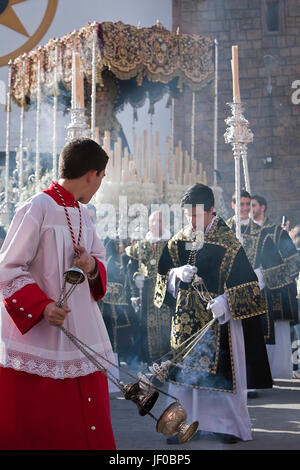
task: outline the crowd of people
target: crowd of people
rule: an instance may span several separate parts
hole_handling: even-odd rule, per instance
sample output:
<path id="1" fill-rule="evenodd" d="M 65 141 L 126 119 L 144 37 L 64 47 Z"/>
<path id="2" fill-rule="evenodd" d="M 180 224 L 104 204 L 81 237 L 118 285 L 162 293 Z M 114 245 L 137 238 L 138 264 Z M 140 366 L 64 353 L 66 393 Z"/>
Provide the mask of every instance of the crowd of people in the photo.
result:
<path id="1" fill-rule="evenodd" d="M 108 380 L 105 371 L 115 362 L 136 371 L 142 370 L 170 354 L 180 357 L 170 368 L 167 378 L 169 396 L 176 396 L 187 412 L 190 419 L 199 421 L 199 429 L 192 439 L 201 439 L 202 433 L 213 433 L 216 439 L 228 444 L 252 439 L 248 399 L 257 397 L 260 389 L 272 388 L 274 378 L 299 378 L 298 362 L 292 361 L 292 340 L 300 338 L 298 311 L 300 258 L 300 225 L 290 228 L 274 224 L 267 215 L 267 201 L 260 195 L 253 196 L 243 190 L 240 195 L 241 238 L 237 240 L 235 215 L 225 222 L 214 210 L 215 203 L 212 188 L 199 183 L 189 188 L 180 200 L 186 222 L 182 229 L 173 234 L 165 227 L 162 211 L 150 213 L 147 232 L 143 238 L 123 240 L 108 237 L 102 242 L 97 234 L 97 211 L 90 201 L 101 185 L 108 159 L 103 149 L 91 139 L 76 139 L 64 147 L 59 158 L 59 180 L 24 203 L 17 211 L 7 232 L 1 226 L 0 277 L 1 302 L 0 409 L 0 449 L 116 449 L 110 417 Z M 84 273 L 84 281 L 78 285 L 66 303 L 57 303 L 65 272 L 72 267 Z M 65 335 L 62 326 L 95 350 L 102 359 L 102 370 L 96 368 Z M 208 325 L 200 340 L 184 355 L 177 353 Z M 178 444 L 178 436 L 167 437 L 167 444 Z M 236 212 L 236 195 L 232 196 L 232 209 Z"/>

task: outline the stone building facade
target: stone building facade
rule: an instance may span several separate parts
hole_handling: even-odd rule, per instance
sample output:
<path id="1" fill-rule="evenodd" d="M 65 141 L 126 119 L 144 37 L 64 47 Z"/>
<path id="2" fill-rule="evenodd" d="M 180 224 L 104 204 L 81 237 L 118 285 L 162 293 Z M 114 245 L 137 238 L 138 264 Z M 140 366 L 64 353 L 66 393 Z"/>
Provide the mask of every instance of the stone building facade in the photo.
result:
<path id="1" fill-rule="evenodd" d="M 283 215 L 287 216 L 293 225 L 300 223 L 300 102 L 300 94 L 292 86 L 300 86 L 300 0 L 173 0 L 173 30 L 180 28 L 181 33 L 187 32 L 216 38 L 219 44 L 218 117 L 218 159 L 219 183 L 223 188 L 225 202 L 231 216 L 230 200 L 234 189 L 234 162 L 231 146 L 224 141 L 224 133 L 226 129 L 225 119 L 230 115 L 230 109 L 227 103 L 232 101 L 232 75 L 230 62 L 232 45 L 238 45 L 241 100 L 245 107 L 245 114 L 255 138 L 248 148 L 248 156 L 251 190 L 252 194 L 262 194 L 268 201 L 268 214 L 277 223 L 281 223 Z M 195 157 L 201 161 L 208 176 L 208 185 L 213 183 L 213 152 L 214 94 L 213 83 L 196 94 Z M 189 149 L 191 141 L 191 110 L 192 96 L 190 91 L 186 90 L 175 103 L 174 127 L 175 139 L 181 139 L 185 148 Z"/>

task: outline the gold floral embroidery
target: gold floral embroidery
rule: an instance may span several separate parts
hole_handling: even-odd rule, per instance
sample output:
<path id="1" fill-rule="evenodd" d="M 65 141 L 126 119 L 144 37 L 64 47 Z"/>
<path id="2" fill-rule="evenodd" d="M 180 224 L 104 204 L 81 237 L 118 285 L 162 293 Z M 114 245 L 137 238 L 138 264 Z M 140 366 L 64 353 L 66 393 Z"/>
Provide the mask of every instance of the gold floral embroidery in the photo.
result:
<path id="1" fill-rule="evenodd" d="M 298 274 L 300 270 L 300 252 L 296 252 L 298 253 L 294 253 L 292 256 L 285 258 L 284 257 L 284 261 L 287 266 L 288 271 L 291 278 L 295 278 Z"/>
<path id="2" fill-rule="evenodd" d="M 246 233 L 242 234 L 243 240 L 243 247 L 252 266 L 254 268 L 256 267 L 258 250 L 259 234 L 262 228 L 257 224 L 256 224 L 250 219 L 249 225 Z M 225 222 L 232 231 L 235 225 L 234 216 Z"/>
<path id="3" fill-rule="evenodd" d="M 108 282 L 107 287 L 106 293 L 102 300 L 102 302 L 106 304 L 123 305 L 127 305 L 127 300 L 126 302 L 124 287 L 122 284 L 114 282 Z"/>
<path id="4" fill-rule="evenodd" d="M 212 38 L 191 34 L 177 34 L 164 28 L 160 23 L 150 28 L 139 28 L 120 22 L 114 23 L 110 22 L 96 23 L 96 27 L 91 23 L 77 31 L 68 33 L 57 40 L 51 39 L 46 45 L 32 50 L 26 56 L 26 73 L 23 72 L 23 61 L 20 56 L 14 60 L 12 66 L 12 99 L 20 105 L 24 102 L 26 96 L 36 97 L 38 83 L 37 64 L 41 57 L 41 85 L 49 94 L 58 93 L 54 79 L 55 61 L 55 49 L 58 48 L 58 57 L 61 73 L 61 82 L 66 89 L 70 89 L 72 76 L 72 51 L 75 44 L 82 63 L 82 70 L 87 80 L 91 82 L 92 72 L 92 62 L 91 58 L 94 30 L 98 32 L 98 38 L 96 52 L 96 83 L 103 87 L 102 71 L 105 66 L 120 80 L 128 80 L 135 77 L 138 85 L 142 85 L 144 77 L 151 81 L 164 83 L 168 83 L 175 78 L 179 79 L 177 87 L 182 91 L 184 83 L 194 90 L 199 90 L 213 79 L 214 75 L 213 53 L 214 43 Z"/>
<path id="5" fill-rule="evenodd" d="M 275 289 L 286 286 L 291 283 L 291 281 L 287 268 L 285 264 L 280 265 L 265 269 L 262 269 L 263 275 L 267 286 L 270 290 Z"/>
<path id="6" fill-rule="evenodd" d="M 255 268 L 257 260 L 258 246 L 259 237 L 254 235 L 249 235 L 245 234 L 244 236 L 243 234 L 243 247 L 251 264 L 253 268 Z"/>
<path id="7" fill-rule="evenodd" d="M 227 330 L 229 349 L 230 359 L 230 363 L 232 375 L 232 387 L 228 388 L 217 387 L 212 385 L 206 385 L 204 380 L 199 380 L 200 385 L 196 383 L 189 383 L 186 381 L 183 382 L 179 379 L 173 379 L 172 376 L 168 378 L 168 382 L 187 387 L 190 387 L 201 390 L 207 390 L 224 392 L 229 393 L 236 393 L 236 379 L 234 363 L 233 356 L 231 334 L 230 324 L 226 324 Z M 205 354 L 205 349 L 198 360 L 198 365 L 197 363 L 193 364 L 193 367 L 189 366 L 182 366 L 186 369 L 196 373 L 195 377 L 197 377 L 197 372 L 208 374 L 214 374 L 218 373 L 217 368 L 219 349 L 219 347 L 216 351 L 216 356 L 213 362 L 212 357 L 211 351 L 209 354 Z M 217 344 L 219 345 L 220 341 L 220 326 L 218 326 Z M 214 366 L 211 366 L 214 361 Z"/>
<path id="8" fill-rule="evenodd" d="M 256 316 L 264 314 L 267 312 L 267 308 L 265 302 L 258 285 L 258 281 L 254 281 L 229 288 L 225 288 L 225 290 L 230 310 L 233 320 L 239 320 Z"/>
<path id="9" fill-rule="evenodd" d="M 170 334 L 171 312 L 168 306 L 162 305 L 160 309 L 155 306 L 153 301 L 154 293 L 154 279 L 147 280 L 145 285 L 147 298 L 146 310 L 147 314 L 147 330 L 148 344 L 147 342 L 149 358 L 153 360 L 158 360 L 165 354 L 170 352 Z"/>
<path id="10" fill-rule="evenodd" d="M 176 267 L 180 265 L 178 250 L 178 247 L 177 240 L 171 239 L 168 243 L 168 247 L 169 253 L 171 257 L 173 265 L 173 267 Z"/>
<path id="11" fill-rule="evenodd" d="M 202 328 L 212 319 L 212 315 L 211 311 L 206 309 L 206 305 L 201 300 L 196 292 L 189 290 L 180 290 L 177 297 L 176 307 L 176 311 L 172 319 L 171 338 L 171 347 L 175 350 L 177 349 L 194 334 Z M 206 357 L 206 359 L 202 364 L 207 363 L 209 358 L 209 366 L 204 368 L 207 372 L 208 369 L 211 373 L 215 373 L 217 365 L 219 346 L 219 336 L 218 325 L 217 323 L 211 328 L 212 336 L 208 339 L 204 338 L 201 342 L 202 346 L 201 358 Z M 194 367 L 199 371 L 201 368 L 201 364 L 196 364 Z"/>
<path id="12" fill-rule="evenodd" d="M 140 253 L 141 264 L 140 268 L 143 275 L 147 278 L 151 278 L 155 279 L 157 271 L 159 259 L 164 247 L 166 243 L 165 241 L 161 241 L 153 243 L 147 240 L 141 240 L 140 243 L 136 243 L 133 245 L 125 248 L 125 252 L 131 259 L 139 260 L 139 251 Z"/>
<path id="13" fill-rule="evenodd" d="M 170 270 L 166 275 L 162 275 L 158 273 L 156 279 L 155 293 L 154 300 L 154 305 L 159 308 L 162 306 L 166 295 L 167 289 L 168 280 Z"/>

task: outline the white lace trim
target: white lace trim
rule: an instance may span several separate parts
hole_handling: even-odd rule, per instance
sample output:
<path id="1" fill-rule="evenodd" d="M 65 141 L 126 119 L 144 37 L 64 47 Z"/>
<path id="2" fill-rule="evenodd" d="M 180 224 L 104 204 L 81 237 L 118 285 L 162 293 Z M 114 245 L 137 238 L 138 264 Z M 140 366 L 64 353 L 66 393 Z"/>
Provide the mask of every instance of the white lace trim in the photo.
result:
<path id="1" fill-rule="evenodd" d="M 32 374 L 36 374 L 40 376 L 53 378 L 56 379 L 75 378 L 80 376 L 84 376 L 100 370 L 86 358 L 82 358 L 77 360 L 64 361 L 54 360 L 49 360 L 42 358 L 38 358 L 31 355 L 10 350 L 6 350 L 0 361 L 2 367 L 12 368 L 19 371 L 23 371 Z M 105 361 L 97 358 L 98 362 L 103 362 L 103 367 L 106 369 L 111 365 Z M 101 355 L 113 361 L 109 352 L 105 353 L 101 353 Z"/>
<path id="2" fill-rule="evenodd" d="M 8 283 L 0 283 L 0 290 L 2 293 L 4 299 L 10 298 L 11 296 L 24 287 L 29 284 L 35 284 L 35 281 L 29 276 L 24 276 L 16 278 Z"/>

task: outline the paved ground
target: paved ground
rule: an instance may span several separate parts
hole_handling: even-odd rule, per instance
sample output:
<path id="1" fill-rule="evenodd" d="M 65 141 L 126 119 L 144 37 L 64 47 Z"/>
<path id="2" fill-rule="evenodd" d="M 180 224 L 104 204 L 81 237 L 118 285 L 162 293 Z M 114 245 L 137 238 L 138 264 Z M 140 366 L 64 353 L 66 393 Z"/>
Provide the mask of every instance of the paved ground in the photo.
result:
<path id="1" fill-rule="evenodd" d="M 142 417 L 138 413 L 137 406 L 131 401 L 125 400 L 121 393 L 110 393 L 112 421 L 118 450 L 175 450 L 183 450 L 187 451 L 194 450 L 300 450 L 300 379 L 292 380 L 275 380 L 273 389 L 260 391 L 259 398 L 248 400 L 249 412 L 251 417 L 253 434 L 253 441 L 241 442 L 231 445 L 224 445 L 217 441 L 211 436 L 207 436 L 199 441 L 191 441 L 183 445 L 166 445 L 165 436 L 156 432 L 156 421 L 148 415 Z M 157 419 L 165 409 L 165 395 L 161 394 L 151 412 Z M 130 377 L 123 378 L 126 383 L 131 382 Z"/>

